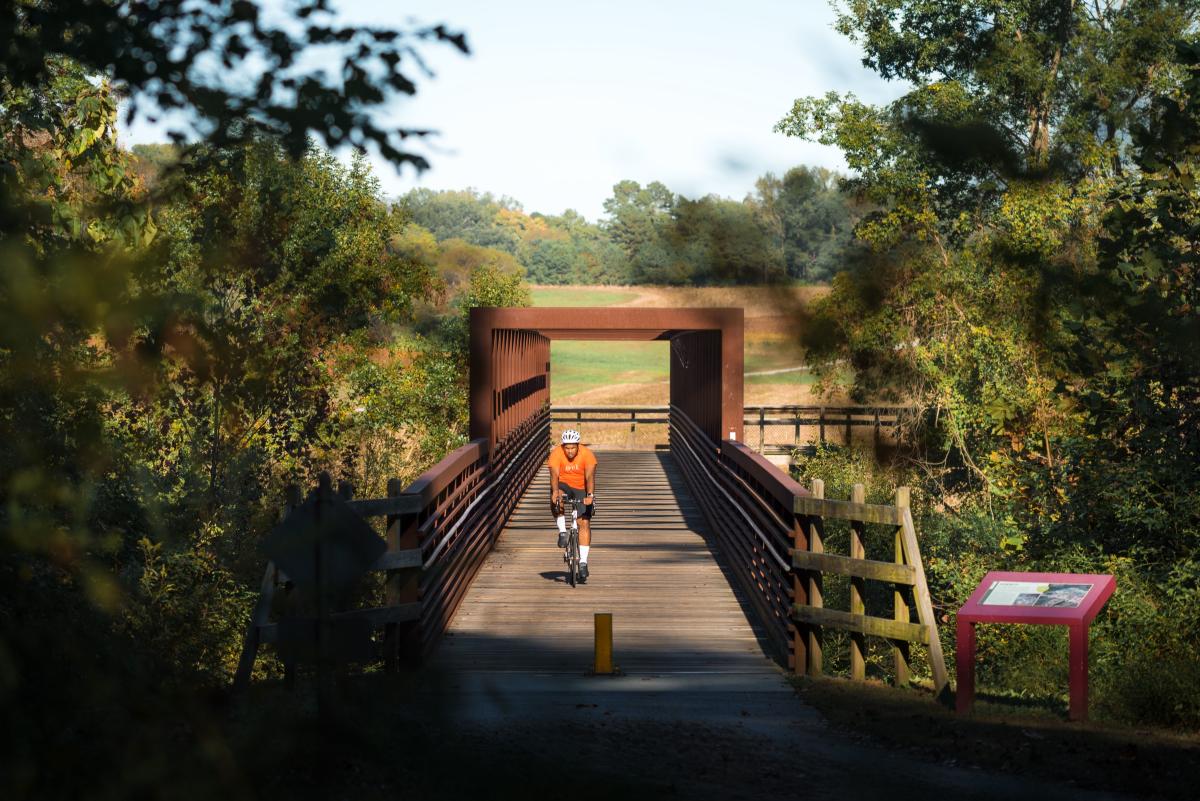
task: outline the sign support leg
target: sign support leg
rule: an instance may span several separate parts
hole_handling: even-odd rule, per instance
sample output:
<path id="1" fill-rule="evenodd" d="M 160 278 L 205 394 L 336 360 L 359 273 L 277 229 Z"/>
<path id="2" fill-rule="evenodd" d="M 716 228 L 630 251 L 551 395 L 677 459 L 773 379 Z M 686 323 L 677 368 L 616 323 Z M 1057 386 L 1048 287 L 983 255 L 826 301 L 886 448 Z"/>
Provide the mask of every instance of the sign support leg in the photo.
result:
<path id="1" fill-rule="evenodd" d="M 961 713 L 969 711 L 973 703 L 975 691 L 975 677 L 976 631 L 973 623 L 959 620 L 957 624 L 956 638 L 957 642 L 956 657 L 957 686 L 956 691 L 956 712 Z"/>
<path id="2" fill-rule="evenodd" d="M 1070 643 L 1069 654 L 1070 669 L 1069 682 L 1070 690 L 1069 719 L 1075 721 L 1083 721 L 1087 719 L 1088 707 L 1088 631 L 1087 625 L 1070 625 L 1069 630 Z"/>

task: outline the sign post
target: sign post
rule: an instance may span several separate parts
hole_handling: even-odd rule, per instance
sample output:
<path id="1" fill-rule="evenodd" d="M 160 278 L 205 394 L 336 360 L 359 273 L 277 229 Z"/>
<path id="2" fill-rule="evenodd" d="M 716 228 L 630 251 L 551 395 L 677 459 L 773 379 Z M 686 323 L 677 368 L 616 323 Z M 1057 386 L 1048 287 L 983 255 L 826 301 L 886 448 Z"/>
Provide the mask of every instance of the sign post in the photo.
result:
<path id="1" fill-rule="evenodd" d="M 1033 573 L 993 571 L 988 573 L 958 613 L 956 637 L 957 647 L 956 661 L 957 673 L 956 706 L 959 713 L 970 710 L 974 699 L 976 640 L 975 624 L 980 623 L 1016 623 L 1040 625 L 1063 625 L 1069 628 L 1070 703 L 1069 720 L 1086 721 L 1088 705 L 1088 627 L 1115 590 L 1115 578 L 1110 575 L 1089 574 Z"/>

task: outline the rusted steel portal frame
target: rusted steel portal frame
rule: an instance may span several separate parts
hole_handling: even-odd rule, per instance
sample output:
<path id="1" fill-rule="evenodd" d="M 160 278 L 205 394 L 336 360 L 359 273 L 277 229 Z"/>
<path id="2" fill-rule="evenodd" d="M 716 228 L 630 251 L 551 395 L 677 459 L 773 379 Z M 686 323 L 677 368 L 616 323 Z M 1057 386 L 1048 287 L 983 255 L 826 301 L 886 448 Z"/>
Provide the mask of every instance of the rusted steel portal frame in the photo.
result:
<path id="1" fill-rule="evenodd" d="M 594 340 L 670 340 L 670 403 L 683 411 L 714 443 L 724 439 L 743 440 L 743 404 L 744 314 L 741 308 L 664 309 L 660 308 L 476 308 L 470 310 L 470 438 L 487 440 L 492 450 L 549 400 L 550 339 Z"/>

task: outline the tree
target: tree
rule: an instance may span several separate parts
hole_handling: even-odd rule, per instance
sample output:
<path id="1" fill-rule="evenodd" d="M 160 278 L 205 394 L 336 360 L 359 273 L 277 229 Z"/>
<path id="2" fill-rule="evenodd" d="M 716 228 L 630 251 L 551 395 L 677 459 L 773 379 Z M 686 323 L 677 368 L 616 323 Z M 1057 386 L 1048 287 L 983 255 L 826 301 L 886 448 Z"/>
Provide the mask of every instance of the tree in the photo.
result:
<path id="1" fill-rule="evenodd" d="M 895 103 L 876 108 L 837 94 L 798 100 L 778 129 L 840 146 L 856 176 L 848 183 L 874 210 L 859 223 L 856 234 L 871 248 L 840 276 L 809 329 L 814 360 L 842 359 L 855 370 L 855 392 L 876 399 L 889 395 L 930 409 L 929 424 L 910 433 L 915 455 L 930 479 L 924 488 L 953 512 L 946 523 L 956 547 L 930 558 L 957 564 L 988 553 L 988 564 L 1124 573 L 1129 596 L 1102 634 L 1114 669 L 1101 681 L 1108 704 L 1130 718 L 1193 725 L 1200 720 L 1193 652 L 1200 635 L 1191 610 L 1200 597 L 1200 535 L 1197 403 L 1200 369 L 1195 357 L 1197 208 L 1194 178 L 1198 165 L 1196 55 L 1200 2 L 989 2 L 949 4 L 916 0 L 858 0 L 842 5 L 838 28 L 863 44 L 866 65 L 914 86 Z M 962 578 L 949 569 L 932 570 L 935 589 L 952 606 L 961 599 Z"/>
<path id="2" fill-rule="evenodd" d="M 303 0 L 287 11 L 277 25 L 268 21 L 253 2 L 165 0 L 152 4 L 90 0 L 19 0 L 0 12 L 0 39 L 8 44 L 0 77 L 5 98 L 9 92 L 41 91 L 52 81 L 64 58 L 89 75 L 101 75 L 131 94 L 127 122 L 150 106 L 150 116 L 180 108 L 210 145 L 219 147 L 248 140 L 259 132 L 269 133 L 295 157 L 306 151 L 310 134 L 318 135 L 327 146 L 374 146 L 390 163 L 428 166 L 425 158 L 409 150 L 405 140 L 428 133 L 421 129 L 382 129 L 372 114 L 387 101 L 389 93 L 416 94 L 417 86 L 407 73 L 412 65 L 422 69 L 415 47 L 423 42 L 443 42 L 468 53 L 465 37 L 440 25 L 402 29 L 334 26 L 328 0 Z M 339 68 L 329 72 L 305 58 L 322 47 Z M 178 143 L 187 138 L 186 130 L 174 129 L 171 137 Z M 240 82 L 223 80 L 232 73 L 244 77 Z"/>
<path id="3" fill-rule="evenodd" d="M 507 197 L 497 200 L 491 195 L 470 189 L 462 191 L 438 191 L 419 188 L 410 191 L 400 199 L 400 205 L 415 223 L 431 231 L 439 241 L 460 240 L 479 247 L 499 249 L 516 256 L 520 240 L 519 233 L 499 222 L 500 213 L 507 210 L 519 210 L 519 205 Z"/>

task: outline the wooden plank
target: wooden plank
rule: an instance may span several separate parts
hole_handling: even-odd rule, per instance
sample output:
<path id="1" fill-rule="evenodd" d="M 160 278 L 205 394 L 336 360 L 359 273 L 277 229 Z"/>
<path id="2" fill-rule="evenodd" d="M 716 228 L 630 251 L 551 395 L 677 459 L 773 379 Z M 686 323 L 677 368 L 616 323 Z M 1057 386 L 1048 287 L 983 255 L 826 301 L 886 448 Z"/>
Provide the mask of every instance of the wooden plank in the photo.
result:
<path id="1" fill-rule="evenodd" d="M 822 633 L 819 624 L 808 628 L 808 673 L 812 675 L 821 675 L 823 667 Z M 810 553 L 823 554 L 823 518 L 810 516 L 808 541 Z M 820 573 L 810 573 L 808 579 L 808 598 L 809 608 L 823 608 L 823 582 Z M 803 500 L 820 500 L 824 498 L 824 481 L 815 478 L 811 483 L 812 498 Z M 797 501 L 802 499 L 797 497 Z"/>
<path id="2" fill-rule="evenodd" d="M 902 513 L 894 506 L 859 503 L 820 499 L 813 497 L 796 497 L 794 501 L 794 512 L 799 515 L 803 515 L 890 525 L 901 525 Z"/>
<path id="3" fill-rule="evenodd" d="M 856 632 L 851 634 L 850 653 L 850 675 L 852 680 L 861 681 L 865 680 L 865 663 L 866 647 L 864 635 Z M 853 572 L 850 588 L 850 613 L 865 616 L 865 578 L 870 578 Z M 850 559 L 866 561 L 864 541 L 865 524 L 859 521 L 852 521 L 850 536 Z M 863 484 L 857 483 L 852 487 L 851 502 L 860 505 L 865 504 L 865 488 Z M 902 567 L 902 565 L 888 564 L 887 568 Z M 882 565 L 886 563 L 873 562 L 877 565 Z"/>
<path id="4" fill-rule="evenodd" d="M 348 501 L 346 505 L 353 511 L 363 517 L 410 514 L 419 513 L 425 504 L 420 496 L 413 494 L 399 494 L 395 496 L 377 499 L 360 499 Z"/>
<path id="5" fill-rule="evenodd" d="M 419 568 L 423 565 L 421 548 L 410 548 L 401 550 L 384 552 L 369 569 L 375 571 L 395 570 L 409 568 Z"/>
<path id="6" fill-rule="evenodd" d="M 793 618 L 799 622 L 822 626 L 826 626 L 853 632 L 860 632 L 866 635 L 910 642 L 928 643 L 928 629 L 920 624 L 910 623 L 903 623 L 893 620 L 865 615 L 856 615 L 844 611 L 795 605 L 792 614 Z"/>
<path id="7" fill-rule="evenodd" d="M 407 622 L 417 620 L 421 613 L 421 603 L 415 602 L 391 606 L 387 606 L 358 609 L 337 613 L 330 616 L 334 621 L 345 620 L 366 620 L 374 626 L 379 627 L 392 623 Z"/>
<path id="8" fill-rule="evenodd" d="M 792 551 L 793 565 L 799 569 L 808 570 L 912 586 L 916 580 L 915 570 L 909 565 L 855 558 L 834 554 Z"/>
<path id="9" fill-rule="evenodd" d="M 914 594 L 917 605 L 918 618 L 927 631 L 926 641 L 929 647 L 929 654 L 936 692 L 940 694 L 948 689 L 948 676 L 929 591 L 922 563 L 914 526 L 910 510 L 906 506 L 902 525 L 903 545 L 909 563 L 916 569 L 917 581 L 914 587 Z"/>
<path id="10" fill-rule="evenodd" d="M 906 686 L 910 679 L 911 673 L 910 654 L 907 642 L 895 642 L 892 649 L 893 653 L 894 673 L 896 686 Z M 911 617 L 902 586 L 897 585 L 894 589 L 894 619 L 905 623 L 910 622 Z M 906 562 L 902 526 L 897 528 L 894 539 L 894 551 L 896 562 Z M 896 509 L 907 510 L 910 500 L 909 487 L 897 487 L 895 494 Z M 908 562 L 911 566 L 913 560 L 909 559 Z"/>

